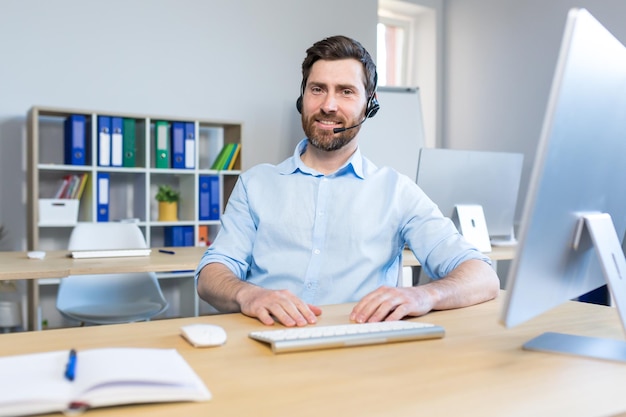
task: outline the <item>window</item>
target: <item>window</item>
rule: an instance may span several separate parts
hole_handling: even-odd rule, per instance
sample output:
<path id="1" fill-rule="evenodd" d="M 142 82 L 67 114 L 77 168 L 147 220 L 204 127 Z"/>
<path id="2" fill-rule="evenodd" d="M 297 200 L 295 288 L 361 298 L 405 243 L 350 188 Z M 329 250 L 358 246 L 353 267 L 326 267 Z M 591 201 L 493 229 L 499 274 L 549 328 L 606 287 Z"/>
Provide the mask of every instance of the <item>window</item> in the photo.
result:
<path id="1" fill-rule="evenodd" d="M 440 142 L 440 133 L 438 113 L 442 88 L 439 63 L 443 61 L 442 54 L 438 47 L 439 41 L 442 37 L 442 26 L 438 19 L 442 12 L 444 0 L 379 0 L 377 32 L 377 65 L 379 76 L 379 85 L 394 87 L 418 87 L 420 91 L 426 146 L 433 147 Z"/>
<path id="2" fill-rule="evenodd" d="M 409 84 L 409 66 L 410 62 L 408 58 L 409 42 L 411 31 L 412 21 L 380 16 L 377 28 L 377 64 L 379 85 L 392 86 L 401 86 Z"/>

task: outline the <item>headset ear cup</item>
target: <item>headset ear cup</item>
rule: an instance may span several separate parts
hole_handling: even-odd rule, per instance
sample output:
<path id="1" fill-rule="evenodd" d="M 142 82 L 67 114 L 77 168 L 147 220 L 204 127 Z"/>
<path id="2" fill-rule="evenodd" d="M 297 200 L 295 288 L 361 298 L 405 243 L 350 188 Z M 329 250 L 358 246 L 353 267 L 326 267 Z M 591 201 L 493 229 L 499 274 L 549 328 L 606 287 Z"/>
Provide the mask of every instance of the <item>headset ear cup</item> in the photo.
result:
<path id="1" fill-rule="evenodd" d="M 379 110 L 380 109 L 380 105 L 375 95 L 373 95 L 368 105 L 368 107 L 366 111 L 366 118 L 369 118 L 374 117 Z"/>
<path id="2" fill-rule="evenodd" d="M 302 96 L 303 95 L 299 96 L 296 102 L 296 107 L 299 113 L 301 114 L 302 112 L 302 104 L 303 98 L 302 100 Z"/>

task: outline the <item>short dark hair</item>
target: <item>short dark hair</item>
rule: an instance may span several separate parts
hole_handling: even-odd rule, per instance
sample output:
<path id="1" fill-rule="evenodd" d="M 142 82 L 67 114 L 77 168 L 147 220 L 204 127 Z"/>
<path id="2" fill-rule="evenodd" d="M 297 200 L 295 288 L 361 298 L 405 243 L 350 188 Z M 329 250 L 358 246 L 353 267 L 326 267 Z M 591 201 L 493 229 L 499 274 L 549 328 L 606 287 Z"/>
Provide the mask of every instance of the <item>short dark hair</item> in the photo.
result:
<path id="1" fill-rule="evenodd" d="M 326 38 L 317 42 L 307 49 L 305 58 L 302 64 L 302 90 L 304 90 L 312 67 L 315 62 L 319 60 L 328 60 L 355 59 L 363 64 L 365 79 L 365 89 L 368 96 L 374 95 L 377 81 L 376 66 L 369 53 L 358 41 L 341 35 Z"/>

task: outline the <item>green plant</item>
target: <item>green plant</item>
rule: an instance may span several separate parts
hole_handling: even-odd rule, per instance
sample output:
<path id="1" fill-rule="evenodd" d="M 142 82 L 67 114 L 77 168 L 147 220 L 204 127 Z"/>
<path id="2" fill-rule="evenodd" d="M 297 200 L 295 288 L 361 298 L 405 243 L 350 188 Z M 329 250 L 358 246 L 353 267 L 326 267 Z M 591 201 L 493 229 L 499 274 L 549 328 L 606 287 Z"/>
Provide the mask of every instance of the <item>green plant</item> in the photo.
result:
<path id="1" fill-rule="evenodd" d="M 167 185 L 160 185 L 156 194 L 155 199 L 160 202 L 178 202 L 180 198 L 180 193 L 172 188 L 171 186 Z"/>

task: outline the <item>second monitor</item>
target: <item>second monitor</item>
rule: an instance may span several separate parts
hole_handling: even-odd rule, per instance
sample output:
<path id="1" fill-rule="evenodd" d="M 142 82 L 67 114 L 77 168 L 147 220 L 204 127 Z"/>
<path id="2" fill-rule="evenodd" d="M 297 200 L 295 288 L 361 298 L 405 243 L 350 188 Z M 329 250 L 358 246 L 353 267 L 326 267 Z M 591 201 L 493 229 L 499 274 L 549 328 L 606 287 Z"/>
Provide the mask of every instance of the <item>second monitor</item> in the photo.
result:
<path id="1" fill-rule="evenodd" d="M 459 150 L 437 148 L 422 148 L 420 151 L 416 181 L 418 185 L 439 207 L 444 215 L 452 218 L 457 205 L 481 205 L 484 213 L 487 228 L 491 243 L 495 245 L 515 242 L 513 231 L 517 201 L 522 171 L 523 154 L 519 153 Z"/>

